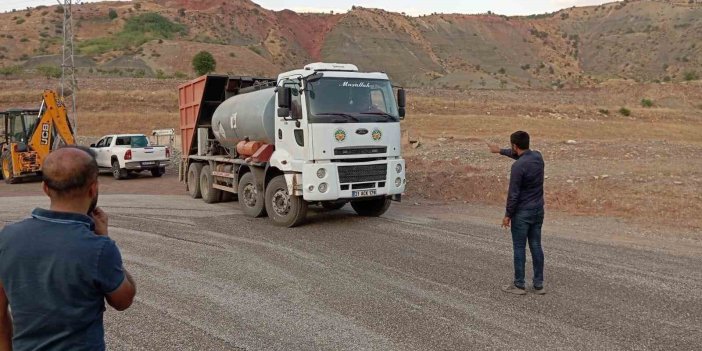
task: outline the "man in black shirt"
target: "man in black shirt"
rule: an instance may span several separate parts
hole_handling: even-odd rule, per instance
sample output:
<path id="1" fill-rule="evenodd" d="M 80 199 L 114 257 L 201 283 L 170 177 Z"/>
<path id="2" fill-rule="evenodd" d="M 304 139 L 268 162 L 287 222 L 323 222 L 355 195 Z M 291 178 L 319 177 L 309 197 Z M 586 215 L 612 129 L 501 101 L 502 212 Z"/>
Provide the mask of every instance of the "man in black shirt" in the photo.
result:
<path id="1" fill-rule="evenodd" d="M 544 255 L 541 244 L 541 232 L 544 216 L 544 162 L 541 153 L 529 149 L 530 139 L 528 132 L 518 131 L 510 135 L 511 149 L 500 149 L 497 145 L 489 144 L 490 151 L 515 159 L 511 169 L 510 181 L 505 214 L 502 224 L 504 228 L 511 227 L 513 243 L 515 276 L 513 284 L 503 287 L 503 291 L 519 295 L 526 295 L 525 286 L 526 242 L 528 242 L 532 257 L 534 273 L 533 284 L 536 294 L 545 294 L 543 283 Z"/>

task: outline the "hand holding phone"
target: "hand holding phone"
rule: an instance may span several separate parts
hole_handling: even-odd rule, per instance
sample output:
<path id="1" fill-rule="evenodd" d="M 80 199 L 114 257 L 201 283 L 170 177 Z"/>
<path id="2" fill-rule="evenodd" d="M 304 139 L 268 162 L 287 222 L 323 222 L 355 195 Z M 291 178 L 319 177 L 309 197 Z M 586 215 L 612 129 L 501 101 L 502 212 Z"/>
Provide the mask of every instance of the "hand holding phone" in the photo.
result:
<path id="1" fill-rule="evenodd" d="M 90 214 L 94 221 L 95 225 L 95 232 L 97 235 L 106 236 L 108 235 L 108 216 L 100 207 L 96 207 Z"/>

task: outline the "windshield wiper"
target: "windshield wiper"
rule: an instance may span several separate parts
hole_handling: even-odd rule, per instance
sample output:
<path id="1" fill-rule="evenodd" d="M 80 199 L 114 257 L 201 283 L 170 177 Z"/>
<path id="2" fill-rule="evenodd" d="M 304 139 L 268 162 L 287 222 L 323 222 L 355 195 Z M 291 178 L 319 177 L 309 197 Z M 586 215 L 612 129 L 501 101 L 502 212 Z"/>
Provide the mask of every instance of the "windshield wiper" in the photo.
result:
<path id="1" fill-rule="evenodd" d="M 351 120 L 356 122 L 360 122 L 360 120 L 356 117 L 350 114 L 346 113 L 333 113 L 330 112 L 326 113 L 317 113 L 314 115 L 319 116 L 338 116 L 345 117 Z"/>
<path id="2" fill-rule="evenodd" d="M 396 119 L 397 117 L 392 115 L 385 112 L 362 112 L 359 114 L 366 115 L 372 115 L 383 116 L 387 118 L 385 119 L 391 119 L 389 118 Z"/>

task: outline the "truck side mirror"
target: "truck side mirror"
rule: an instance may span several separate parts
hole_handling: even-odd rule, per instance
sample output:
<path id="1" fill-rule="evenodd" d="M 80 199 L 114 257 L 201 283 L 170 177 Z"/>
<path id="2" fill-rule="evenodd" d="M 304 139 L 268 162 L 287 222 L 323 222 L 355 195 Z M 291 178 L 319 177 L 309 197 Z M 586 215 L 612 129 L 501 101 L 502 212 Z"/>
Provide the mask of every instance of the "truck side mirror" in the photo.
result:
<path id="1" fill-rule="evenodd" d="M 279 108 L 285 108 L 289 109 L 291 107 L 292 89 L 288 87 L 278 87 L 277 91 L 278 105 Z"/>
<path id="2" fill-rule="evenodd" d="M 278 87 L 277 90 L 278 109 L 277 112 L 278 117 L 290 117 L 290 111 L 292 95 L 292 89 L 288 87 Z"/>
<path id="3" fill-rule="evenodd" d="M 397 94 L 398 106 L 398 113 L 400 118 L 402 119 L 405 117 L 406 111 L 406 95 L 405 91 L 402 87 L 401 89 L 399 89 Z"/>

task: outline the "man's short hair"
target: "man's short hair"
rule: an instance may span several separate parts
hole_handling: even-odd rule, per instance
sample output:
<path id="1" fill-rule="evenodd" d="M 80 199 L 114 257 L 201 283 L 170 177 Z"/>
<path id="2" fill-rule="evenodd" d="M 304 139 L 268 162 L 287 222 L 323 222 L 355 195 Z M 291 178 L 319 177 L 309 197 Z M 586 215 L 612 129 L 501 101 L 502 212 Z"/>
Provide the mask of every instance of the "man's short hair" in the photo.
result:
<path id="1" fill-rule="evenodd" d="M 524 150 L 528 150 L 530 146 L 530 137 L 528 133 L 524 131 L 517 131 L 511 135 L 510 140 L 511 144 L 516 145 L 519 149 Z"/>
<path id="2" fill-rule="evenodd" d="M 45 161 L 42 176 L 44 182 L 48 188 L 54 191 L 59 195 L 64 195 L 72 192 L 76 190 L 83 189 L 97 179 L 99 170 L 94 151 L 84 146 L 72 145 L 67 145 L 53 152 L 63 149 L 75 149 L 83 151 L 89 157 L 81 158 L 72 158 L 69 163 L 64 160 L 53 160 L 50 154 Z"/>

